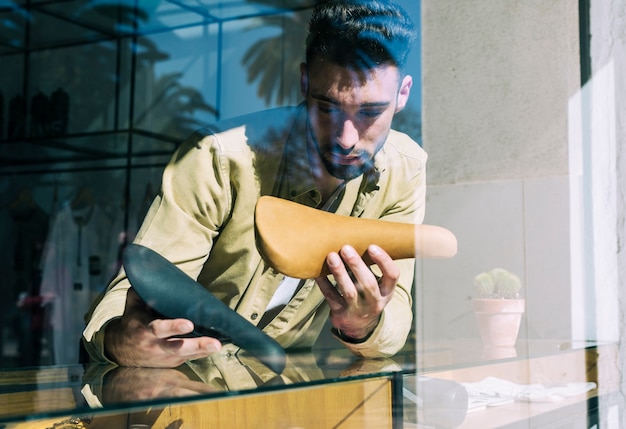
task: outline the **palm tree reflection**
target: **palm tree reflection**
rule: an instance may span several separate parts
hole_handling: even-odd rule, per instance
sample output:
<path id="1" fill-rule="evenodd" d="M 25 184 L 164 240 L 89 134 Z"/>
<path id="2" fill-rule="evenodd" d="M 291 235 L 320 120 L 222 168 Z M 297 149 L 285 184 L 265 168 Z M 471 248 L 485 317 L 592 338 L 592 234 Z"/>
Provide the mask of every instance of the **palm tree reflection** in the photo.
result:
<path id="1" fill-rule="evenodd" d="M 299 80 L 299 64 L 304 60 L 304 42 L 311 10 L 315 2 L 310 0 L 289 1 L 289 6 L 294 12 L 259 17 L 248 29 L 255 29 L 260 27 L 280 29 L 281 33 L 257 41 L 246 52 L 241 62 L 247 69 L 248 83 L 258 82 L 257 94 L 270 106 L 273 102 L 278 105 L 297 103 L 300 97 Z M 249 0 L 253 3 L 279 8 L 283 8 L 286 3 L 284 0 Z"/>

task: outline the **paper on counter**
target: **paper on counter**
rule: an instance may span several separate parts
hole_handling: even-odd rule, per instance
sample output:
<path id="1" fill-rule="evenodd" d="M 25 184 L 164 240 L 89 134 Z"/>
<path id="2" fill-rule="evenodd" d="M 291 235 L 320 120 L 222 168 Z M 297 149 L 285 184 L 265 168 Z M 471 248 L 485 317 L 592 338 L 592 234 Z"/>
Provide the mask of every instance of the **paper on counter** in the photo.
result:
<path id="1" fill-rule="evenodd" d="M 518 384 L 502 379 L 494 377 L 487 377 L 481 381 L 473 383 L 461 383 L 467 390 L 468 396 L 475 397 L 500 398 L 510 398 L 517 401 L 532 402 L 557 402 L 569 397 L 575 396 L 592 390 L 597 387 L 596 383 L 590 382 L 581 382 L 565 383 L 557 385 L 546 386 L 539 384 L 530 384 L 526 385 Z"/>

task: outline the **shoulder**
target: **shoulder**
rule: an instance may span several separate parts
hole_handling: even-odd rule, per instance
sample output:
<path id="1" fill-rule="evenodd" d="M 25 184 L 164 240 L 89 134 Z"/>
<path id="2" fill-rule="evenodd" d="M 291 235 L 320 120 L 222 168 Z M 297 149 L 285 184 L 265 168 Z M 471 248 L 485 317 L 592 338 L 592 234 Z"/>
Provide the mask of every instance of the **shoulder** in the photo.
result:
<path id="1" fill-rule="evenodd" d="M 390 132 L 384 147 L 383 150 L 392 157 L 399 157 L 420 162 L 425 163 L 427 159 L 427 153 L 416 141 L 406 134 L 395 130 L 390 130 Z"/>
<path id="2" fill-rule="evenodd" d="M 223 150 L 227 151 L 240 150 L 247 147 L 253 148 L 267 146 L 273 144 L 278 140 L 285 139 L 292 127 L 298 112 L 298 107 L 282 107 L 261 111 L 221 121 L 210 125 L 196 132 L 195 137 L 196 141 L 204 141 L 208 139 L 211 143 L 217 145 Z"/>
<path id="3" fill-rule="evenodd" d="M 414 140 L 406 134 L 393 130 L 391 130 L 387 139 L 376 160 L 378 171 L 385 171 L 395 177 L 414 177 L 424 172 L 428 156 L 425 150 Z"/>
<path id="4" fill-rule="evenodd" d="M 273 126 L 292 119 L 299 109 L 299 106 L 286 106 L 271 109 L 267 109 L 219 121 L 204 128 L 206 131 L 218 134 L 241 127 L 262 128 L 272 128 Z"/>
<path id="5" fill-rule="evenodd" d="M 281 107 L 257 112 L 217 122 L 196 131 L 181 144 L 173 157 L 173 161 L 179 161 L 190 156 L 216 160 L 221 159 L 225 162 L 250 162 L 252 155 L 261 153 L 274 152 L 280 153 L 287 136 L 293 125 L 298 109 L 294 107 Z"/>

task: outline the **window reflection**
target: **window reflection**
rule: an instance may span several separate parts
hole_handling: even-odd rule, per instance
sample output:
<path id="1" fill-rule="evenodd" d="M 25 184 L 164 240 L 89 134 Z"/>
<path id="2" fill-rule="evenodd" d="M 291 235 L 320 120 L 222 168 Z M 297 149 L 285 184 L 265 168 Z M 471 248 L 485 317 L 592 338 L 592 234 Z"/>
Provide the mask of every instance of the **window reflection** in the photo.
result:
<path id="1" fill-rule="evenodd" d="M 13 2 L 0 11 L 0 52 L 3 72 L 0 76 L 0 185 L 3 189 L 1 235 L 7 239 L 0 258 L 7 274 L 2 280 L 4 328 L 0 334 L 1 367 L 78 363 L 78 345 L 83 315 L 94 295 L 102 290 L 119 265 L 119 252 L 133 237 L 159 185 L 162 169 L 179 142 L 194 130 L 214 121 L 275 105 L 297 103 L 297 76 L 305 25 L 313 1 L 286 2 L 278 1 L 157 1 L 82 0 L 42 2 Z M 292 46 L 275 58 L 262 58 L 277 45 Z M 259 44 L 266 46 L 254 64 L 246 63 L 245 56 L 257 51 Z M 270 76 L 275 83 L 259 82 L 253 76 Z"/>
<path id="2" fill-rule="evenodd" d="M 93 297 L 102 290 L 119 265 L 119 252 L 132 240 L 159 186 L 163 167 L 180 142 L 193 131 L 215 121 L 269 108 L 300 103 L 299 64 L 303 60 L 306 25 L 315 0 L 182 1 L 174 0 L 75 0 L 39 2 L 12 1 L 0 10 L 0 148 L 0 237 L 7 238 L 0 252 L 0 264 L 6 274 L 0 282 L 6 297 L 2 303 L 3 327 L 0 333 L 0 367 L 78 363 L 78 340 L 82 317 Z M 421 127 L 418 90 L 407 108 L 396 118 L 395 127 L 419 139 Z M 419 74 L 419 49 L 415 49 L 411 65 L 416 80 Z M 406 1 L 406 9 L 417 14 L 418 5 Z"/>

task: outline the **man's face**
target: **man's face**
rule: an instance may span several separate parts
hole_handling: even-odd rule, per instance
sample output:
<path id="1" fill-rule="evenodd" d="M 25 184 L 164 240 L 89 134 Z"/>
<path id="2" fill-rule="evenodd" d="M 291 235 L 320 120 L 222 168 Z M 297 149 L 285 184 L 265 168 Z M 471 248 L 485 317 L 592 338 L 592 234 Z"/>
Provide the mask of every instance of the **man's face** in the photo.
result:
<path id="1" fill-rule="evenodd" d="M 310 138 L 328 172 L 337 179 L 349 180 L 359 176 L 370 167 L 374 156 L 384 143 L 389 132 L 394 114 L 402 109 L 406 104 L 412 83 L 411 76 L 401 77 L 397 67 L 386 65 L 363 71 L 357 71 L 339 66 L 329 62 L 315 61 L 311 64 L 301 66 L 301 81 L 302 91 L 307 103 L 309 124 Z"/>

